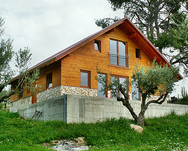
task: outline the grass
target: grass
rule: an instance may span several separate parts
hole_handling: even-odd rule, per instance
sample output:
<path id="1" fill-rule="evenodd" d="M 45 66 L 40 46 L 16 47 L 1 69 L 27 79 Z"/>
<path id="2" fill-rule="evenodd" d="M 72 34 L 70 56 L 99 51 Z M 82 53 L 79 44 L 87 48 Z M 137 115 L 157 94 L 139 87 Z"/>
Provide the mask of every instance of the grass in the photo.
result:
<path id="1" fill-rule="evenodd" d="M 20 119 L 18 114 L 8 112 L 0 110 L 0 151 L 26 151 L 24 150 L 33 151 L 45 151 L 49 149 L 40 144 L 45 142 L 49 142 L 52 140 L 67 138 L 65 139 L 72 139 L 78 137 L 85 137 L 88 144 L 92 146 L 91 149 L 92 151 L 97 150 L 109 151 L 110 150 L 131 150 L 135 151 L 168 150 L 188 150 L 188 114 L 182 116 L 178 116 L 174 114 L 169 115 L 165 117 L 149 119 L 146 120 L 147 125 L 144 129 L 143 134 L 138 134 L 131 129 L 129 125 L 134 122 L 122 118 L 118 120 L 112 119 L 104 122 L 100 122 L 93 124 L 87 124 L 83 123 L 77 124 L 67 124 L 63 122 L 57 121 L 49 122 L 44 122 L 29 120 Z"/>

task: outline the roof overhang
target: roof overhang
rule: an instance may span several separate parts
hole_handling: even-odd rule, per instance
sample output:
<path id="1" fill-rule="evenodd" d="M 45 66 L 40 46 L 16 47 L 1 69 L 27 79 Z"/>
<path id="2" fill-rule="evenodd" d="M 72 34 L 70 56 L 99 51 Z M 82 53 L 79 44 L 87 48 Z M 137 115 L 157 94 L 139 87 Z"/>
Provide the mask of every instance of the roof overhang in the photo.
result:
<path id="1" fill-rule="evenodd" d="M 129 19 L 129 18 L 126 17 L 105 28 L 100 31 L 85 38 L 61 51 L 46 59 L 32 67 L 28 70 L 32 71 L 35 69 L 39 69 L 44 67 L 59 60 L 76 50 L 84 45 L 89 42 L 106 33 L 111 31 L 112 30 L 117 27 L 119 27 L 126 33 L 127 33 L 129 38 L 136 42 L 139 47 L 152 59 L 156 59 L 156 62 L 164 64 L 169 64 L 167 65 L 171 66 L 167 59 L 158 51 L 155 47 L 142 33 Z M 184 78 L 179 74 L 178 73 L 178 78 L 180 79 Z M 14 81 L 16 78 L 15 76 Z"/>

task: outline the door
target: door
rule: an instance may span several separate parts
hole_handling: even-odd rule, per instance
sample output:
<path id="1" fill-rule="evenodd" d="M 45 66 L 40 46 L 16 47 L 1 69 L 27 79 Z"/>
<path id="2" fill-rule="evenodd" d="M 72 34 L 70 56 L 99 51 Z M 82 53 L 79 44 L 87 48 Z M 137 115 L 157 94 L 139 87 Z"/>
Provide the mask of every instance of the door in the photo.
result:
<path id="1" fill-rule="evenodd" d="M 37 103 L 37 94 L 33 94 L 32 97 L 32 104 Z"/>

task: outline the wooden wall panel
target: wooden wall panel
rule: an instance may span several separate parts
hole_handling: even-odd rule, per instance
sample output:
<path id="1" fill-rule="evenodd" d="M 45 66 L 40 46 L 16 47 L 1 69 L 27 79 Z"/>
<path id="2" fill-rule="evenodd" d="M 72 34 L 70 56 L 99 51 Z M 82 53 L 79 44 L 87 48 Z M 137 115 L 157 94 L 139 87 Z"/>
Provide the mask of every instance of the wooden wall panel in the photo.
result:
<path id="1" fill-rule="evenodd" d="M 137 58 L 136 57 L 136 48 L 141 49 L 130 39 L 129 39 L 127 35 L 119 28 L 115 28 L 113 32 L 107 33 L 97 38 L 97 40 L 101 40 L 101 52 L 95 51 L 94 48 L 94 40 L 93 40 L 75 51 L 67 56 L 61 60 L 61 85 L 79 87 L 80 85 L 80 70 L 86 70 L 91 71 L 91 88 L 93 89 L 97 89 L 97 81 L 95 78 L 97 75 L 97 68 L 103 73 L 110 73 L 116 75 L 124 76 L 128 76 L 130 81 L 131 79 L 132 73 L 137 64 L 139 65 L 143 65 L 147 66 L 149 62 L 153 61 L 145 54 L 143 50 L 141 50 L 141 59 Z M 129 68 L 125 68 L 117 67 L 110 66 L 110 38 L 126 42 L 128 43 Z M 109 79 L 110 81 L 110 76 Z"/>
<path id="2" fill-rule="evenodd" d="M 60 86 L 61 84 L 61 61 L 59 61 L 55 63 L 41 69 L 40 72 L 40 77 L 37 81 L 38 85 L 40 85 L 41 89 L 41 91 L 47 90 L 46 89 L 46 75 L 51 72 L 52 72 L 52 87 Z M 23 94 L 23 98 L 30 96 L 31 96 L 31 93 L 28 93 L 27 90 L 24 90 Z M 11 96 L 11 102 L 19 99 L 18 94 Z M 14 83 L 14 84 L 16 88 L 16 83 Z"/>

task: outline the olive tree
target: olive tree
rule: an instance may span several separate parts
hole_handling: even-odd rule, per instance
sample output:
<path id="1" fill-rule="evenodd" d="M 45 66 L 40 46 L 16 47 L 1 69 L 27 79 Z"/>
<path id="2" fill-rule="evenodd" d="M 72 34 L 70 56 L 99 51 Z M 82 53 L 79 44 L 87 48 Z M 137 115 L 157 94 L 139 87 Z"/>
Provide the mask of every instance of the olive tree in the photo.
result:
<path id="1" fill-rule="evenodd" d="M 101 89 L 101 91 L 106 92 L 107 90 L 111 90 L 111 93 L 112 97 L 116 97 L 118 102 L 119 101 L 123 103 L 123 104 L 129 111 L 137 124 L 144 125 L 145 125 L 144 118 L 145 113 L 149 105 L 153 103 L 162 104 L 165 100 L 168 94 L 172 92 L 174 85 L 174 84 L 177 80 L 177 76 L 178 72 L 173 68 L 168 65 L 161 65 L 157 64 L 155 61 L 147 67 L 143 66 L 139 68 L 137 65 L 133 73 L 132 78 L 132 82 L 130 82 L 126 81 L 122 83 L 116 78 L 110 81 L 105 81 L 104 77 L 100 76 L 97 78 L 99 82 L 103 84 L 103 89 Z M 141 109 L 139 114 L 137 115 L 134 110 L 130 103 L 128 93 L 127 95 L 127 90 L 129 85 L 133 84 L 133 82 L 138 89 L 141 96 Z M 154 94 L 156 99 L 151 99 Z"/>
<path id="2" fill-rule="evenodd" d="M 36 80 L 39 76 L 39 70 L 30 71 L 28 70 L 30 61 L 31 61 L 31 55 L 30 51 L 27 47 L 23 49 L 21 49 L 17 52 L 13 51 L 12 40 L 8 39 L 9 40 L 1 39 L 0 44 L 0 103 L 4 101 L 12 95 L 18 93 L 20 93 L 20 90 L 17 88 L 21 87 L 23 89 L 21 90 L 22 92 L 24 88 L 29 88 L 31 92 L 32 91 L 35 89 L 35 85 L 34 84 Z M 12 80 L 12 78 L 16 76 L 16 75 L 20 75 L 16 77 L 17 83 L 16 89 L 7 91 L 4 93 L 7 86 L 11 84 Z M 4 19 L 0 17 L 0 39 L 4 31 L 2 27 L 4 24 Z M 13 60 L 14 56 L 15 58 L 15 67 L 14 70 L 10 64 Z"/>

